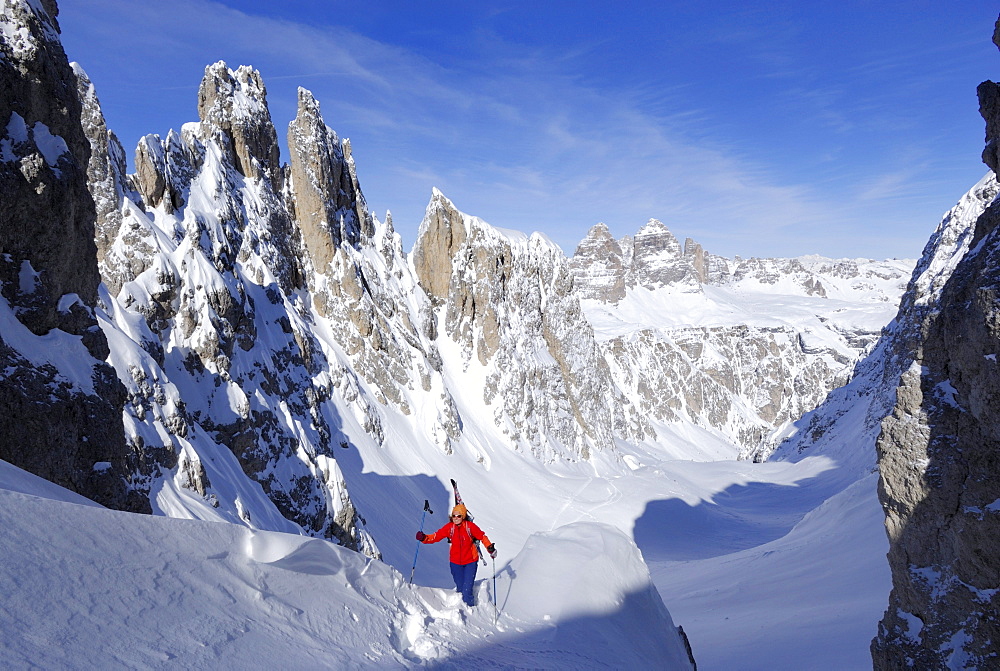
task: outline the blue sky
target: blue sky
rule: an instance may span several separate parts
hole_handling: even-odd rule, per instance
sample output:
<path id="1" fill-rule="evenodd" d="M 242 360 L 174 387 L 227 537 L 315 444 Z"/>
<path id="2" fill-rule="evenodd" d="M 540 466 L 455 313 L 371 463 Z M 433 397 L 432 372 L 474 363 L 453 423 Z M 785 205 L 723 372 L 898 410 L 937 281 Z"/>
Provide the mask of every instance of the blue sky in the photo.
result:
<path id="1" fill-rule="evenodd" d="M 197 118 L 197 89 L 206 65 L 218 60 L 255 66 L 265 79 L 271 113 L 282 142 L 295 112 L 297 86 L 313 91 L 329 126 L 351 140 L 362 189 L 379 219 L 389 210 L 408 250 L 434 186 L 440 188 L 462 210 L 503 228 L 544 232 L 570 254 L 591 226 L 603 220 L 617 237 L 636 232 L 650 217 L 660 219 L 681 239 L 690 237 L 723 256 L 917 257 L 942 214 L 988 170 L 980 161 L 984 132 L 974 89 L 982 79 L 1000 79 L 1000 53 L 991 41 L 998 8 L 992 1 L 703 2 L 446 2 L 311 0 L 268 2 L 63 0 L 59 18 L 66 52 L 91 75 L 109 123 L 130 154 L 142 134 L 167 132 Z"/>

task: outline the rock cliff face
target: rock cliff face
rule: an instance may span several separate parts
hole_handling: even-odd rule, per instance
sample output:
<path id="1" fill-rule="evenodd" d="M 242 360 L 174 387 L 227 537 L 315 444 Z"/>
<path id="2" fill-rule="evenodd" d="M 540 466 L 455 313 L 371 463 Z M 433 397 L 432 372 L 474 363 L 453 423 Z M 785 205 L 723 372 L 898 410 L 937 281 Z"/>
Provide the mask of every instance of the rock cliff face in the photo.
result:
<path id="1" fill-rule="evenodd" d="M 101 325 L 111 340 L 111 359 L 129 392 L 124 416 L 130 444 L 148 457 L 144 474 L 155 492 L 153 508 L 161 512 L 220 518 L 266 528 L 291 529 L 289 521 L 307 533 L 331 538 L 375 556 L 378 552 L 349 497 L 333 451 L 348 443 L 340 430 L 343 421 L 328 402 L 331 395 L 351 386 L 351 378 L 314 334 L 316 317 L 306 293 L 309 266 L 298 225 L 287 202 L 285 169 L 278 162 L 277 136 L 267 111 L 266 92 L 257 72 L 245 67 L 233 71 L 220 62 L 208 67 L 198 93 L 201 121 L 184 125 L 180 133 L 142 138 L 136 152 L 136 174 L 124 175 L 117 145 L 104 126 L 96 96 L 80 71 L 88 134 L 94 151 L 91 187 L 98 203 L 115 203 L 99 218 L 108 320 Z M 321 157 L 330 154 L 323 137 L 303 137 L 302 151 Z"/>
<path id="2" fill-rule="evenodd" d="M 569 264 L 575 279 L 575 288 L 581 297 L 616 303 L 624 297 L 627 289 L 641 287 L 653 290 L 669 286 L 674 291 L 697 292 L 701 290 L 700 284 L 706 276 L 706 255 L 699 245 L 688 240 L 683 250 L 677 239 L 662 222 L 652 219 L 633 236 L 628 236 L 619 241 L 614 240 L 605 224 L 596 224 L 579 244 Z"/>
<path id="3" fill-rule="evenodd" d="M 298 94 L 298 113 L 288 130 L 288 143 L 291 154 L 291 168 L 293 196 L 292 205 L 307 249 L 317 272 L 325 273 L 338 247 L 344 242 L 356 247 L 364 240 L 370 240 L 373 232 L 373 218 L 368 212 L 359 186 L 349 141 L 339 139 L 336 133 L 326 125 L 321 115 L 319 103 L 308 90 L 300 88 Z"/>
<path id="4" fill-rule="evenodd" d="M 923 313 L 913 345 L 911 365 L 902 373 L 891 415 L 885 418 L 877 444 L 881 477 L 879 495 L 886 513 L 886 527 L 890 542 L 889 560 L 894 582 L 889 604 L 871 648 L 876 669 L 919 668 L 991 668 L 998 664 L 1000 629 L 1000 470 L 1000 371 L 997 358 L 1000 354 L 998 287 L 1000 282 L 1000 207 L 994 199 L 977 220 L 966 252 L 941 288 L 939 300 Z M 987 81 L 979 87 L 981 110 L 987 123 L 987 145 L 983 160 L 996 172 L 996 148 L 1000 135 L 1000 111 L 997 85 Z M 1000 46 L 1000 21 L 993 41 Z"/>
<path id="5" fill-rule="evenodd" d="M 615 437 L 641 437 L 647 430 L 628 400 L 613 383 L 608 366 L 598 354 L 595 338 L 572 289 L 572 277 L 560 249 L 539 235 L 525 236 L 507 235 L 477 219 L 461 213 L 439 192 L 435 192 L 422 222 L 413 254 L 415 271 L 443 323 L 441 335 L 459 346 L 464 367 L 476 365 L 486 367 L 481 399 L 491 408 L 494 420 L 515 447 L 528 449 L 546 462 L 565 456 L 586 460 L 594 449 L 613 451 Z"/>
<path id="6" fill-rule="evenodd" d="M 574 255 L 570 260 L 569 266 L 574 275 L 576 288 L 581 298 L 591 298 L 617 302 L 625 296 L 626 284 L 625 279 L 628 266 L 628 259 L 625 255 L 621 244 L 614 239 L 606 225 L 600 222 L 593 227 L 579 244 Z"/>
<path id="7" fill-rule="evenodd" d="M 0 126 L 0 192 L 5 200 L 0 212 L 0 406 L 0 458 L 114 508 L 148 511 L 144 496 L 132 484 L 138 456 L 127 448 L 120 416 L 125 394 L 106 360 L 109 344 L 99 328 L 95 314 L 99 283 L 95 243 L 95 204 L 87 188 L 90 146 L 81 126 L 81 108 L 74 75 L 58 39 L 57 9 L 54 2 L 11 1 L 0 10 Z"/>

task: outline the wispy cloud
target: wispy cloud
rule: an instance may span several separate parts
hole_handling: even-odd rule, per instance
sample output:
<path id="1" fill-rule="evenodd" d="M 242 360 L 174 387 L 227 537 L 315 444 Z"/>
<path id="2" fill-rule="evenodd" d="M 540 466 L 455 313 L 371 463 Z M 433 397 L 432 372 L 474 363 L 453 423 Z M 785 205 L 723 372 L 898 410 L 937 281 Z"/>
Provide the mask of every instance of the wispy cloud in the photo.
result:
<path id="1" fill-rule="evenodd" d="M 569 48 L 510 43 L 490 32 L 475 35 L 462 59 L 418 52 L 337 26 L 254 14 L 211 0 L 180 0 L 170 3 L 137 3 L 124 0 L 90 0 L 85 10 L 68 10 L 76 22 L 135 58 L 115 76 L 130 77 L 123 101 L 136 101 L 136 87 L 195 90 L 194 73 L 215 60 L 255 65 L 265 77 L 273 117 L 280 130 L 295 114 L 295 86 L 309 87 L 320 101 L 327 123 L 352 139 L 369 204 L 393 211 L 396 225 L 410 244 L 432 185 L 441 188 L 462 208 L 504 228 L 541 228 L 569 252 L 592 224 L 605 220 L 618 235 L 634 232 L 649 216 L 662 219 L 681 236 L 693 236 L 715 252 L 731 255 L 822 252 L 807 242 L 820 231 L 856 227 L 867 211 L 910 194 L 931 164 L 914 160 L 878 158 L 878 165 L 840 168 L 846 145 L 819 140 L 821 132 L 842 138 L 858 133 L 859 117 L 895 126 L 892 95 L 856 99 L 841 82 L 827 82 L 795 53 L 789 39 L 803 29 L 790 21 L 731 22 L 711 35 L 716 42 L 746 45 L 760 65 L 760 78 L 780 82 L 770 103 L 818 137 L 811 148 L 762 147 L 760 140 L 733 133 L 742 126 L 726 115 L 740 115 L 755 84 L 734 87 L 730 109 L 706 108 L 695 96 L 698 82 L 665 80 L 607 85 L 589 75 L 588 68 L 607 45 L 608 37 L 582 38 Z M 889 56 L 847 72 L 843 77 L 877 77 L 876 70 L 903 71 L 913 65 Z M 147 101 L 151 106 L 168 107 L 168 95 Z M 121 108 L 119 119 L 143 111 Z"/>

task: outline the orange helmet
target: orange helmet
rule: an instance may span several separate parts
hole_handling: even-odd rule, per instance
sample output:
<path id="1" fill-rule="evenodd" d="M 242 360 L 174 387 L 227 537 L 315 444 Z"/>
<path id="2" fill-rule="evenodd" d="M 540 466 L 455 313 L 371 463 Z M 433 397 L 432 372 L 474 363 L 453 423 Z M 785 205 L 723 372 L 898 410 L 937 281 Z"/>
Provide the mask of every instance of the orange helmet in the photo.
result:
<path id="1" fill-rule="evenodd" d="M 453 508 L 451 515 L 461 515 L 464 519 L 468 517 L 468 512 L 466 506 L 460 503 Z"/>

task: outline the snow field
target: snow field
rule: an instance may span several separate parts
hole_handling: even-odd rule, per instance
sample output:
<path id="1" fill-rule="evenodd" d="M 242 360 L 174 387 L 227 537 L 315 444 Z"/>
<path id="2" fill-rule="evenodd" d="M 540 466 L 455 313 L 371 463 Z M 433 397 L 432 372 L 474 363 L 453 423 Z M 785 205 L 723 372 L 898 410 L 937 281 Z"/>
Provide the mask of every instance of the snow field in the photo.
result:
<path id="1" fill-rule="evenodd" d="M 509 642 L 501 649 L 478 649 L 473 657 L 451 654 L 448 663 L 514 660 L 554 669 L 573 660 L 587 667 L 563 641 L 572 640 L 577 623 L 595 617 L 591 604 L 573 602 L 560 609 L 568 591 L 585 595 L 617 580 L 622 560 L 604 544 L 578 540 L 557 550 L 540 545 L 548 535 L 593 524 L 608 525 L 633 538 L 673 622 L 684 627 L 700 669 L 827 669 L 866 668 L 871 664 L 868 647 L 888 597 L 890 578 L 885 559 L 887 543 L 871 470 L 871 460 L 851 456 L 850 446 L 863 444 L 862 431 L 827 437 L 844 443 L 846 452 L 759 464 L 731 459 L 720 444 L 717 461 L 679 460 L 661 445 L 620 445 L 623 460 L 601 453 L 588 462 L 541 465 L 530 456 L 491 446 L 485 434 L 475 449 L 487 452 L 486 464 L 477 461 L 471 448 L 461 441 L 453 456 L 406 439 L 405 427 L 387 422 L 384 446 L 345 451 L 337 459 L 386 561 L 408 576 L 424 497 L 436 513 L 427 517 L 424 530 L 439 529 L 452 500 L 448 477 L 457 478 L 465 502 L 501 553 L 496 563 L 501 616 L 495 637 L 514 632 L 509 616 L 547 625 L 529 636 L 535 641 L 546 631 L 549 649 L 539 643 L 529 657 L 518 657 Z M 420 547 L 414 583 L 450 589 L 446 546 L 439 544 Z M 544 564 L 581 579 L 579 584 L 529 582 L 519 563 Z M 639 607 L 634 597 L 604 602 L 603 632 L 613 631 Z M 710 449 L 712 437 L 685 424 L 673 429 L 677 452 L 686 441 Z M 492 573 L 480 566 L 479 604 L 488 600 Z M 466 626 L 489 625 L 490 610 L 479 607 L 471 615 Z M 620 637 L 599 647 L 620 651 L 637 645 L 631 638 Z M 425 650 L 419 623 L 410 623 L 412 646 Z M 617 593 L 635 594 L 624 584 Z M 461 411 L 472 413 L 470 402 Z"/>
<path id="2" fill-rule="evenodd" d="M 588 665 L 651 664 L 659 668 L 686 668 L 686 654 L 635 546 L 626 535 L 604 524 L 576 524 L 533 537 L 496 578 L 500 614 L 492 608 L 492 576 L 477 583 L 478 607 L 469 609 L 454 590 L 408 585 L 403 575 L 389 566 L 315 538 L 254 530 L 238 525 L 134 515 L 101 508 L 0 461 L 0 553 L 0 586 L 5 596 L 0 641 L 5 668 L 218 668 L 252 668 L 275 662 L 283 668 L 406 668 L 434 661 L 456 668 L 474 659 L 494 668 L 526 665 L 568 669 Z M 589 562 L 572 561 L 594 548 Z"/>

